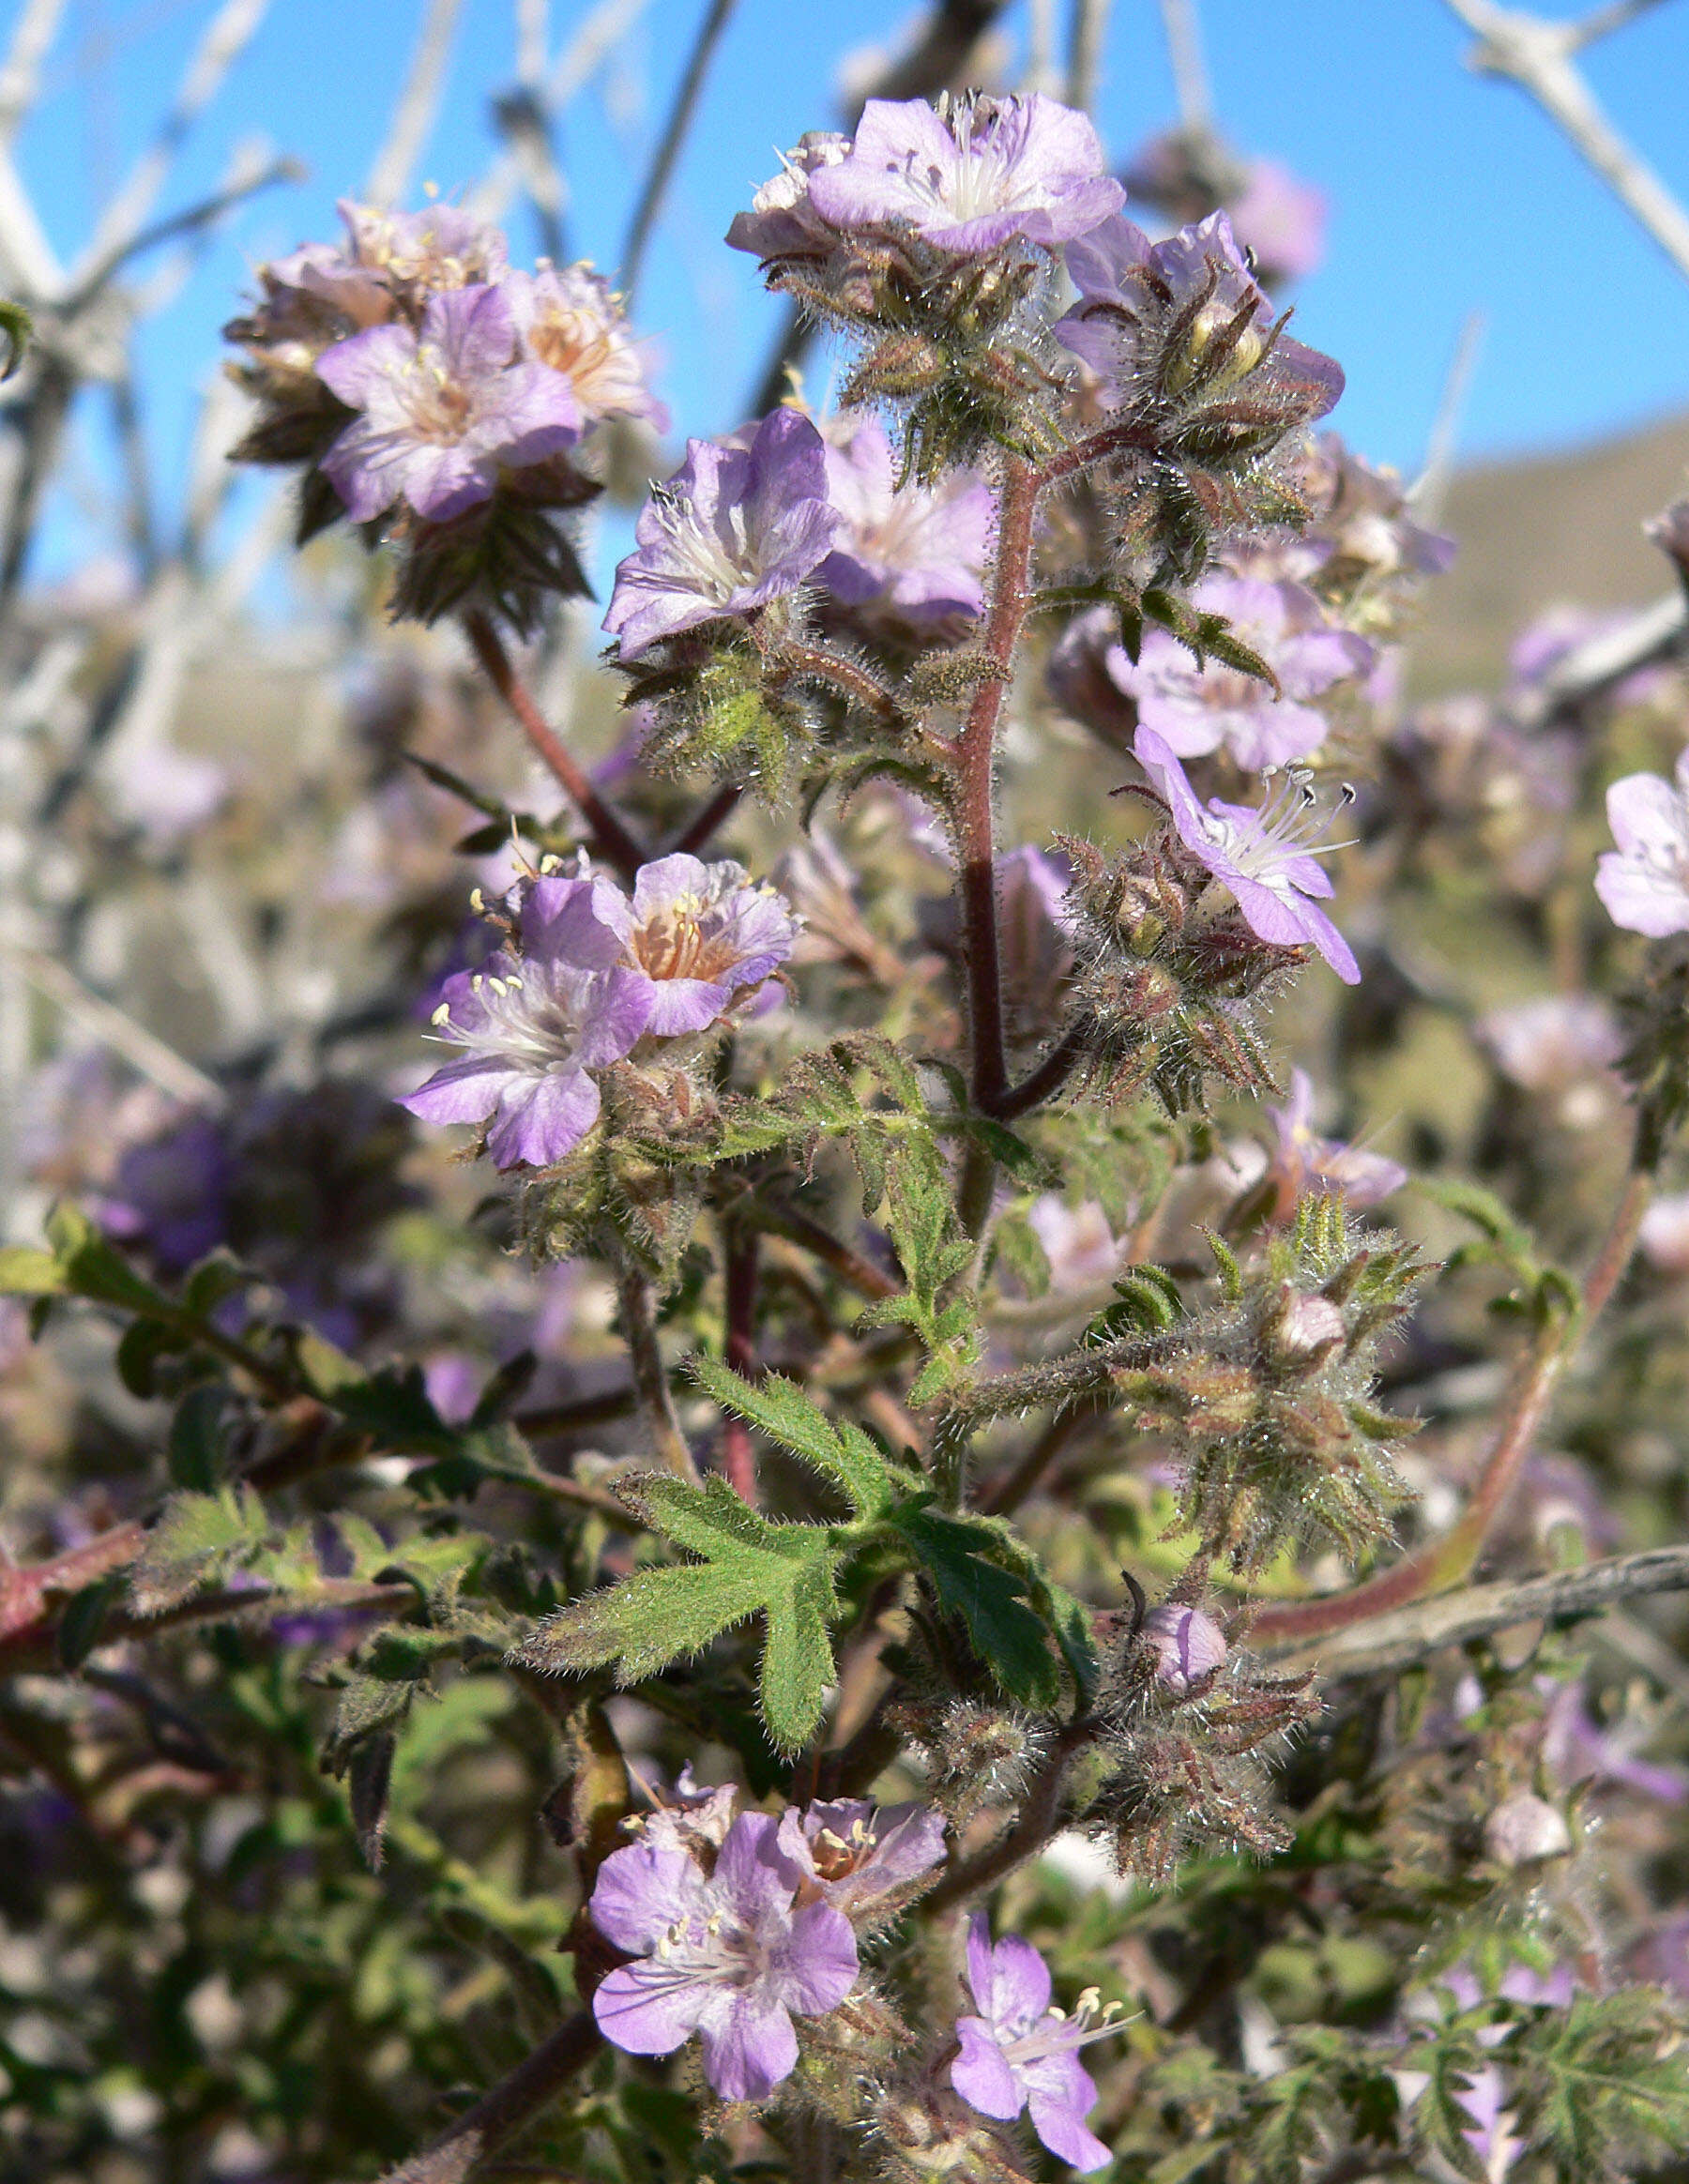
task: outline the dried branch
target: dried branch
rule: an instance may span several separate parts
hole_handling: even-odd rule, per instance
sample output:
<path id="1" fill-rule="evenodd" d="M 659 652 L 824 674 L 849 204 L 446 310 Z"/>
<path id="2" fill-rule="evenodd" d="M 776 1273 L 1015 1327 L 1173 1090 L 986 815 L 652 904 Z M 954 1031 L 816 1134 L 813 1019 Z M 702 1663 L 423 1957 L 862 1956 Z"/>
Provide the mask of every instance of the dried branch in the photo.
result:
<path id="1" fill-rule="evenodd" d="M 1191 134 L 1211 133 L 1214 120 L 1211 87 L 1203 53 L 1195 0 L 1160 0 L 1181 125 Z"/>
<path id="2" fill-rule="evenodd" d="M 592 2057 L 602 2039 L 590 2013 L 583 2010 L 563 2023 L 510 2073 L 454 2122 L 429 2148 L 387 2174 L 381 2184 L 464 2184 L 490 2156 L 533 2118 Z"/>
<path id="3" fill-rule="evenodd" d="M 388 136 L 371 169 L 365 190 L 368 201 L 379 206 L 394 205 L 408 189 L 412 171 L 437 116 L 451 45 L 462 8 L 462 0 L 429 0 L 405 81 L 390 119 Z"/>
<path id="4" fill-rule="evenodd" d="M 1499 1582 L 1445 1594 L 1335 1632 L 1315 1645 L 1266 1647 L 1264 1656 L 1275 1669 L 1316 1668 L 1326 1680 L 1401 1670 L 1444 1648 L 1466 1644 L 1520 1624 L 1595 1615 L 1619 1600 L 1657 1593 L 1689 1590 L 1689 1546 L 1678 1545 L 1643 1552 L 1522 1582 Z"/>
<path id="5" fill-rule="evenodd" d="M 666 190 L 696 110 L 708 68 L 731 14 L 734 0 L 710 0 L 638 201 L 621 257 L 619 286 L 630 309 L 636 292 L 649 238 Z"/>
<path id="6" fill-rule="evenodd" d="M 128 247 L 140 233 L 190 129 L 256 32 L 268 9 L 269 0 L 226 0 L 200 40 L 171 107 L 155 135 L 102 213 L 93 237 L 71 275 L 74 287 L 84 285 L 90 270 Z"/>
<path id="7" fill-rule="evenodd" d="M 1065 102 L 1073 107 L 1088 112 L 1094 106 L 1099 86 L 1101 65 L 1110 10 L 1110 0 L 1073 0 Z"/>
<path id="8" fill-rule="evenodd" d="M 1578 23 L 1556 22 L 1496 5 L 1496 0 L 1446 0 L 1446 4 L 1479 38 L 1467 60 L 1475 71 L 1506 77 L 1531 95 L 1683 274 L 1689 280 L 1689 214 L 1653 169 L 1621 137 L 1573 61 L 1583 46 L 1642 12 L 1636 0 L 1622 0 Z"/>

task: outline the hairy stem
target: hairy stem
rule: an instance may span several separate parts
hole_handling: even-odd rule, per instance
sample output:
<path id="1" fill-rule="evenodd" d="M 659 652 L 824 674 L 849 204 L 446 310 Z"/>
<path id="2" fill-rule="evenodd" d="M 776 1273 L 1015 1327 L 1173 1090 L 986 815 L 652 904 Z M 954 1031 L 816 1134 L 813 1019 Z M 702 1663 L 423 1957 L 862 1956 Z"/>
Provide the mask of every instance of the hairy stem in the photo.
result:
<path id="1" fill-rule="evenodd" d="M 699 852 L 707 845 L 741 800 L 744 791 L 738 783 L 725 783 L 716 791 L 677 833 L 664 854 Z"/>
<path id="2" fill-rule="evenodd" d="M 576 807 L 591 834 L 593 849 L 626 880 L 631 881 L 646 857 L 640 842 L 598 791 L 584 769 L 550 727 L 517 673 L 490 617 L 477 610 L 465 615 L 465 631 L 482 669 L 534 750 Z"/>
<path id="3" fill-rule="evenodd" d="M 1573 1317 L 1544 1327 L 1515 1375 L 1478 1485 L 1466 1510 L 1452 1528 L 1375 1579 L 1343 1593 L 1308 1600 L 1268 1604 L 1258 1612 L 1251 1628 L 1254 1640 L 1268 1644 L 1312 1638 L 1346 1629 L 1460 1584 L 1471 1571 L 1507 1503 L 1581 1335 L 1605 1308 L 1630 1260 L 1652 1189 L 1651 1177 L 1640 1169 L 1631 1173 L 1602 1247 L 1583 1283 L 1581 1308 Z"/>
<path id="4" fill-rule="evenodd" d="M 921 1903 L 921 1911 L 930 1917 L 994 1885 L 1037 1853 L 1060 1827 L 1063 1806 L 1062 1795 L 1069 1762 L 1093 1737 L 1096 1725 L 1086 1719 L 1058 1731 L 1028 1784 L 1016 1820 L 991 1846 L 951 1867 Z"/>
<path id="5" fill-rule="evenodd" d="M 758 1238 L 755 1231 L 729 1221 L 723 1224 L 725 1360 L 730 1369 L 748 1379 L 755 1377 L 755 1327 L 758 1273 Z M 757 1502 L 757 1476 L 751 1431 L 745 1421 L 730 1412 L 724 1415 L 722 1455 L 722 1468 L 738 1496 L 753 1508 Z"/>
<path id="6" fill-rule="evenodd" d="M 656 1453 L 664 1467 L 692 1484 L 701 1484 L 699 1472 L 679 1424 L 659 1342 L 648 1280 L 619 1239 L 614 1247 L 618 1305 L 623 1333 L 629 1347 L 631 1373 L 645 1422 L 652 1436 Z"/>
<path id="7" fill-rule="evenodd" d="M 589 2011 L 582 2011 L 566 2020 L 513 2070 L 454 2122 L 430 2147 L 388 2174 L 382 2184 L 465 2184 L 486 2160 L 544 2108 L 592 2057 L 602 2039 Z"/>
<path id="8" fill-rule="evenodd" d="M 1021 629 L 1029 606 L 1029 576 L 1039 476 L 1027 463 L 1008 457 L 998 511 L 997 554 L 983 649 L 995 672 L 981 680 L 953 753 L 956 777 L 955 809 L 962 928 L 971 1044 L 971 1089 L 977 1106 L 994 1114 L 1007 1088 L 995 848 L 995 770 L 997 732 Z"/>
<path id="9" fill-rule="evenodd" d="M 997 1120 L 1011 1121 L 1039 1106 L 1059 1090 L 1084 1054 L 1084 1039 L 1076 1028 L 1070 1030 L 1020 1084 L 1008 1087 L 993 1111 Z"/>

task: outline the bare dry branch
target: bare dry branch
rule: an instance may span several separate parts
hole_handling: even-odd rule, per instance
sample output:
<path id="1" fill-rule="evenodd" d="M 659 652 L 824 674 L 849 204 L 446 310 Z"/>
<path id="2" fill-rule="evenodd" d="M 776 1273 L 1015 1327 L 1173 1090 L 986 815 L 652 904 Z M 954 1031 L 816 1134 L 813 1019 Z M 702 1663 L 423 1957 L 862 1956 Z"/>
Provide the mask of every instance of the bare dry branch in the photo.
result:
<path id="1" fill-rule="evenodd" d="M 1446 4 L 1480 38 L 1468 62 L 1476 71 L 1502 76 L 1519 84 L 1539 103 L 1682 273 L 1689 279 L 1689 214 L 1651 167 L 1621 137 L 1573 61 L 1580 47 L 1640 11 L 1636 6 L 1608 7 L 1582 23 L 1556 22 L 1496 5 L 1494 0 L 1446 0 Z"/>

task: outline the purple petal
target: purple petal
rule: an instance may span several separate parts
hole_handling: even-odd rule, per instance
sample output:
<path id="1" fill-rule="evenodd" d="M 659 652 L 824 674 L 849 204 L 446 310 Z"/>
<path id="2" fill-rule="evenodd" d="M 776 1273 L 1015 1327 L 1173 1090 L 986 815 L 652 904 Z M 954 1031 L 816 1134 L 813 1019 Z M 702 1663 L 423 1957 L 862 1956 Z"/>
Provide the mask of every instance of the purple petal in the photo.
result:
<path id="1" fill-rule="evenodd" d="M 1045 2147 L 1085 2174 L 1103 2166 L 1112 2159 L 1111 2150 L 1086 2127 L 1085 2119 L 1099 2099 L 1096 2085 L 1072 2051 L 1042 2058 L 1027 2071 L 1029 2116 L 1035 2131 Z"/>
<path id="2" fill-rule="evenodd" d="M 598 1068 L 624 1058 L 651 1025 L 656 992 L 653 982 L 639 972 L 620 967 L 592 979 L 592 993 L 585 1005 L 583 1025 L 578 1049 L 579 1059 L 584 1066 Z"/>
<path id="3" fill-rule="evenodd" d="M 608 2041 L 625 2052 L 639 2055 L 667 2055 L 682 2044 L 697 2029 L 700 2017 L 709 2008 L 719 1991 L 698 1981 L 677 1982 L 660 1959 L 650 1958 L 611 1971 L 593 1996 L 593 2015 Z"/>
<path id="4" fill-rule="evenodd" d="M 746 1919 L 772 1907 L 788 1905 L 802 1877 L 800 1870 L 778 1845 L 779 1822 L 775 1816 L 759 1812 L 742 1813 L 734 1823 L 722 1845 L 713 1877 L 713 1887 Z"/>
<path id="5" fill-rule="evenodd" d="M 860 1970 L 856 1935 L 848 1919 L 834 1905 L 820 1903 L 809 1904 L 796 1914 L 788 1937 L 771 1955 L 769 1969 L 770 1987 L 791 2010 L 804 2016 L 824 2015 L 844 2000 L 855 1984 Z"/>
<path id="6" fill-rule="evenodd" d="M 600 1868 L 587 1909 L 594 1924 L 606 1938 L 631 1954 L 648 1951 L 685 1916 L 708 1914 L 708 1887 L 699 1866 L 685 1853 L 642 1843 L 612 1853 Z"/>
<path id="7" fill-rule="evenodd" d="M 980 2017 L 963 2016 L 955 2027 L 962 2050 L 951 2066 L 951 2083 L 957 2093 L 980 2113 L 999 2120 L 1011 2120 L 1020 2114 L 1027 2099 L 989 2025 Z"/>
<path id="8" fill-rule="evenodd" d="M 525 1080 L 525 1089 L 501 1100 L 497 1120 L 488 1133 L 488 1149 L 498 1168 L 506 1169 L 522 1163 L 542 1168 L 564 1159 L 597 1122 L 601 1103 L 598 1084 L 580 1069 L 554 1070 Z"/>
<path id="9" fill-rule="evenodd" d="M 580 970 L 608 970 L 619 963 L 625 936 L 626 906 L 619 890 L 606 880 L 582 877 L 543 876 L 533 882 L 524 895 L 519 926 L 524 957 L 558 961 Z"/>
<path id="10" fill-rule="evenodd" d="M 703 2026 L 703 2059 L 705 2074 L 713 2090 L 730 2101 L 765 2099 L 796 2067 L 799 2050 L 791 2017 L 784 2005 L 768 1999 L 760 1987 L 753 1986 L 735 1996 L 721 2026 Z"/>
<path id="11" fill-rule="evenodd" d="M 437 1125 L 479 1123 L 491 1116 L 506 1098 L 515 1096 L 524 1084 L 532 1081 L 525 1072 L 512 1069 L 495 1056 L 473 1056 L 447 1063 L 418 1089 L 396 1102 L 419 1118 Z"/>

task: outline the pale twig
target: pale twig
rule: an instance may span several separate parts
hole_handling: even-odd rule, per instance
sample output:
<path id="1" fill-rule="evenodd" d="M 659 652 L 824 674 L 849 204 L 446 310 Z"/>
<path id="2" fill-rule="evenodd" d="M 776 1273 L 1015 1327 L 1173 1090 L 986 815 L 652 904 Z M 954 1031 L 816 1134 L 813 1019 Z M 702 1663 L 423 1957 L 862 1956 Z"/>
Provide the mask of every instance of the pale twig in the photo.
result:
<path id="1" fill-rule="evenodd" d="M 91 240 L 72 274 L 73 286 L 81 287 L 91 268 L 99 266 L 140 234 L 187 135 L 260 26 L 270 0 L 226 0 L 197 46 L 169 112 L 102 214 Z"/>
<path id="2" fill-rule="evenodd" d="M 547 77 L 537 83 L 522 76 L 522 101 L 536 105 L 548 125 L 586 86 L 618 43 L 650 5 L 650 0 L 601 0 L 586 16 Z M 525 175 L 524 154 L 514 144 L 492 164 L 484 179 L 468 194 L 465 205 L 479 217 L 495 222 L 502 219 Z"/>
<path id="3" fill-rule="evenodd" d="M 27 948 L 13 947 L 7 949 L 30 985 L 71 1019 L 172 1098 L 219 1108 L 226 1098 L 221 1085 L 114 1005 L 88 988 L 63 963 Z"/>
<path id="4" fill-rule="evenodd" d="M 1676 1544 L 1524 1581 L 1477 1585 L 1414 1603 L 1334 1632 L 1314 1644 L 1259 1648 L 1274 1668 L 1315 1667 L 1326 1680 L 1400 1670 L 1446 1648 L 1466 1644 L 1522 1624 L 1592 1615 L 1620 1600 L 1663 1592 L 1689 1590 L 1689 1546 Z"/>
<path id="5" fill-rule="evenodd" d="M 1689 279 L 1689 214 L 1651 167 L 1619 134 L 1574 63 L 1573 56 L 1590 37 L 1615 27 L 1636 10 L 1610 8 L 1597 12 L 1595 33 L 1585 24 L 1551 21 L 1496 5 L 1494 0 L 1446 0 L 1446 4 L 1480 38 L 1468 62 L 1475 70 L 1509 78 L 1531 95 L 1685 276 Z"/>
<path id="6" fill-rule="evenodd" d="M 708 69 L 732 11 L 734 0 L 709 0 L 631 221 L 622 254 L 618 284 L 630 307 L 636 292 L 647 249 L 665 191 L 692 120 Z"/>
<path id="7" fill-rule="evenodd" d="M 253 194 L 281 183 L 296 183 L 304 180 L 306 170 L 294 159 L 283 157 L 268 160 L 252 171 L 236 174 L 227 185 L 205 200 L 145 227 L 112 248 L 83 273 L 58 307 L 62 315 L 70 316 L 91 302 L 114 273 L 133 258 L 176 235 L 199 234 Z"/>
<path id="8" fill-rule="evenodd" d="M 1194 0 L 1160 0 L 1181 124 L 1186 132 L 1194 135 L 1210 135 L 1213 129 L 1213 106 L 1210 83 L 1205 62 Z"/>
<path id="9" fill-rule="evenodd" d="M 0 145 L 8 146 L 32 108 L 38 89 L 40 67 L 54 37 L 64 10 L 65 0 L 27 0 L 20 14 L 4 64 L 0 66 Z"/>
<path id="10" fill-rule="evenodd" d="M 1424 462 L 1407 496 L 1417 520 L 1434 528 L 1441 515 L 1453 473 L 1462 417 L 1486 328 L 1484 314 L 1476 309 L 1467 314 L 1460 328 L 1427 442 Z"/>
<path id="11" fill-rule="evenodd" d="M 394 109 L 386 140 L 372 167 L 365 190 L 369 202 L 379 206 L 391 206 L 405 192 L 415 165 L 436 118 L 445 83 L 451 44 L 462 8 L 462 0 L 428 0 L 403 87 Z"/>
<path id="12" fill-rule="evenodd" d="M 1662 0 L 1611 0 L 1609 5 L 1594 8 L 1590 14 L 1568 26 L 1570 50 L 1578 50 L 1624 27 L 1662 4 Z"/>
<path id="13" fill-rule="evenodd" d="M 1065 101 L 1072 107 L 1088 112 L 1095 105 L 1110 8 L 1110 0 L 1073 0 Z"/>

